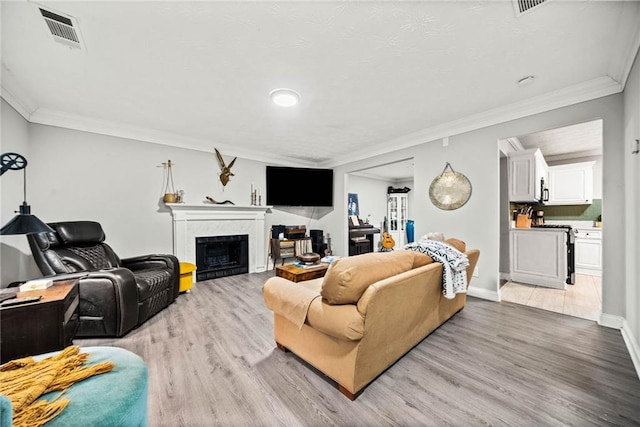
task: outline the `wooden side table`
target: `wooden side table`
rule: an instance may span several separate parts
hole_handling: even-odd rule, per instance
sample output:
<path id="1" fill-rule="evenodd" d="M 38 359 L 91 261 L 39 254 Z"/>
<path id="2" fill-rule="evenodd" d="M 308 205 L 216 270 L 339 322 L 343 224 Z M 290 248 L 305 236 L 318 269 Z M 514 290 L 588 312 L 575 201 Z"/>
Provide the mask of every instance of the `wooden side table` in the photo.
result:
<path id="1" fill-rule="evenodd" d="M 300 267 L 293 264 L 289 264 L 276 267 L 276 276 L 284 278 L 297 283 L 297 282 L 314 279 L 322 277 L 326 274 L 329 264 L 321 263 L 316 266 L 308 267 Z"/>
<path id="2" fill-rule="evenodd" d="M 17 293 L 18 298 L 41 296 L 40 301 L 21 305 L 9 306 L 0 308 L 0 363 L 4 363 L 12 359 L 54 351 L 62 349 L 70 344 L 79 326 L 78 308 L 79 304 L 79 292 L 78 279 L 55 282 L 49 289 Z"/>

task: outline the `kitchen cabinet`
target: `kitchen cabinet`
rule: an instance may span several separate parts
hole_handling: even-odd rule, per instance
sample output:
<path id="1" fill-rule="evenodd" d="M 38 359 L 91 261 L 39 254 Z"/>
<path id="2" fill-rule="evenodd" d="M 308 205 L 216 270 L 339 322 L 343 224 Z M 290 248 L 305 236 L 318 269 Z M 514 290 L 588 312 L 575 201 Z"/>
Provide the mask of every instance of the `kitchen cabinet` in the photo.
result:
<path id="1" fill-rule="evenodd" d="M 551 205 L 570 205 L 591 204 L 593 197 L 593 166 L 596 162 L 585 162 L 548 167 L 548 176 L 549 200 L 544 204 Z"/>
<path id="2" fill-rule="evenodd" d="M 535 228 L 527 229 L 511 229 L 510 234 L 510 241 L 511 263 L 510 280 L 517 282 L 565 290 L 568 270 L 567 247 L 567 237 L 566 230 Z"/>
<path id="3" fill-rule="evenodd" d="M 547 181 L 547 164 L 538 148 L 510 153 L 508 156 L 508 173 L 509 201 L 524 203 L 538 202 L 543 198 L 542 189 L 542 180 Z"/>
<path id="4" fill-rule="evenodd" d="M 602 231 L 590 229 L 575 229 L 575 261 L 576 273 L 587 274 L 587 275 L 600 276 L 602 267 Z"/>
<path id="5" fill-rule="evenodd" d="M 408 197 L 407 193 L 389 193 L 387 196 L 387 206 L 388 232 L 395 241 L 394 249 L 400 249 L 406 244 L 406 222 L 408 218 Z"/>

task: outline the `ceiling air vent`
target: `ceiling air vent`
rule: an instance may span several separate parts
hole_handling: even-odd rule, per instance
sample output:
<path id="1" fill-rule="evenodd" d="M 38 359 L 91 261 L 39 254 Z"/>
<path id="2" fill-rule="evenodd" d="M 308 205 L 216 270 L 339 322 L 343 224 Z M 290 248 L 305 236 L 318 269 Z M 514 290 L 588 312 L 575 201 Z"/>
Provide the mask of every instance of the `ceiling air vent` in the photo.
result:
<path id="1" fill-rule="evenodd" d="M 536 7 L 541 5 L 547 2 L 547 0 L 513 0 L 514 7 L 516 16 L 521 15 L 531 10 Z"/>
<path id="2" fill-rule="evenodd" d="M 80 49 L 82 48 L 80 36 L 76 19 L 69 16 L 64 16 L 58 13 L 39 7 L 38 6 L 39 11 L 43 18 L 49 30 L 55 41 L 62 43 L 68 46 Z"/>

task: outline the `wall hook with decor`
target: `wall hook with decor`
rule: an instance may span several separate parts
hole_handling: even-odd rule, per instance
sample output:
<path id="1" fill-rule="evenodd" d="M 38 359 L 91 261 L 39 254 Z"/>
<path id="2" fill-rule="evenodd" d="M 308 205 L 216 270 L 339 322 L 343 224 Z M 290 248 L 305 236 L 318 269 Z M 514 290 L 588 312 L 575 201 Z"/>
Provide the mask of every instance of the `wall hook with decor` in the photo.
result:
<path id="1" fill-rule="evenodd" d="M 640 153 L 640 139 L 636 139 L 635 142 L 635 149 L 630 153 L 635 154 L 636 154 Z"/>

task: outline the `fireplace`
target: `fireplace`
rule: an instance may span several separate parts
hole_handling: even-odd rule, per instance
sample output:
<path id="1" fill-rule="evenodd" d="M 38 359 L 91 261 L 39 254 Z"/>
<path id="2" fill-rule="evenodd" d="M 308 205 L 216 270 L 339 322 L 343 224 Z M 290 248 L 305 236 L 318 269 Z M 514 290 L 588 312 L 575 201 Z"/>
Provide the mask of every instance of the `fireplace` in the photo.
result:
<path id="1" fill-rule="evenodd" d="M 244 206 L 224 204 L 223 205 L 207 203 L 190 204 L 186 203 L 167 203 L 166 206 L 171 210 L 173 231 L 173 253 L 180 261 L 196 264 L 196 246 L 194 242 L 198 237 L 232 235 L 248 235 L 249 273 L 264 272 L 266 268 L 266 255 L 268 248 L 268 242 L 265 224 L 265 216 L 268 206 Z"/>
<path id="2" fill-rule="evenodd" d="M 196 237 L 196 281 L 200 281 L 227 276 L 248 273 L 249 269 L 248 244 L 248 235 L 232 235 L 226 236 Z"/>

